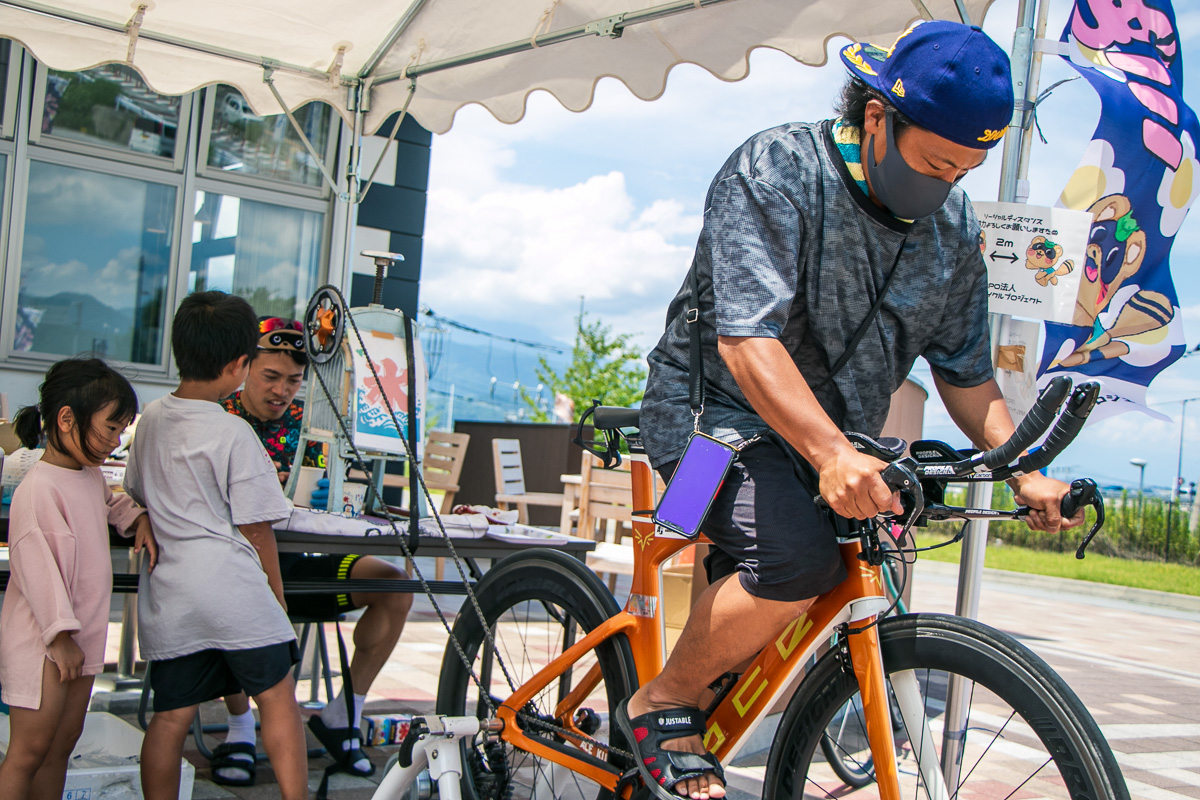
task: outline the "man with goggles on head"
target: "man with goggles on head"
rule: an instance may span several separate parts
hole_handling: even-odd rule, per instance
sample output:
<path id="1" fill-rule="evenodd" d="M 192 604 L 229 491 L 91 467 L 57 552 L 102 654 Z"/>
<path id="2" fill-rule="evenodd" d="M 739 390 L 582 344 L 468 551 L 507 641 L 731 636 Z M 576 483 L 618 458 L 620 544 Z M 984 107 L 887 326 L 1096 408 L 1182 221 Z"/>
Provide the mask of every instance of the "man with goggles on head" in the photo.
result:
<path id="1" fill-rule="evenodd" d="M 358 608 L 366 609 L 354 628 L 354 654 L 350 667 L 354 696 L 355 719 L 349 721 L 343 693 L 309 720 L 309 726 L 334 759 L 342 758 L 348 771 L 364 777 L 375 771 L 356 737 L 366 695 L 398 641 L 413 601 L 409 593 L 354 593 L 319 595 L 309 594 L 285 595 L 288 611 L 294 615 L 331 618 Z M 260 318 L 260 341 L 242 389 L 224 401 L 226 410 L 247 420 L 275 463 L 282 483 L 293 464 L 299 439 L 304 406 L 296 399 L 308 364 L 301 323 L 276 317 Z M 283 580 L 317 578 L 407 580 L 407 573 L 374 556 L 279 553 Z M 215 782 L 230 785 L 251 785 L 254 779 L 253 749 L 256 725 L 245 694 L 225 698 L 229 717 L 229 736 L 214 754 L 213 773 Z M 308 443 L 302 466 L 325 467 L 321 443 Z"/>
<path id="2" fill-rule="evenodd" d="M 1007 440 L 1015 428 L 993 377 L 987 319 L 987 277 L 980 249 L 980 227 L 958 182 L 1003 137 L 1014 112 L 1009 58 L 979 28 L 933 20 L 912 26 L 888 49 L 854 43 L 840 52 L 849 73 L 836 119 L 813 124 L 791 123 L 754 135 L 729 158 L 710 186 L 691 273 L 669 307 L 666 331 L 651 354 L 640 428 L 652 465 L 669 479 L 694 428 L 741 448 L 700 530 L 715 543 L 706 562 L 711 584 L 697 602 L 663 672 L 613 711 L 614 722 L 625 734 L 648 786 L 660 797 L 720 798 L 726 794 L 720 766 L 701 744 L 707 687 L 757 653 L 785 624 L 845 578 L 834 527 L 902 508 L 880 475 L 885 463 L 854 450 L 843 430 L 879 436 L 892 398 L 919 356 L 929 361 L 937 388 L 952 418 L 979 448 L 991 448 Z M 1063 524 L 1057 509 L 1067 485 L 1036 474 L 1019 478 L 1016 493 L 1033 511 L 1030 526 L 1053 531 Z M 694 418 L 689 397 L 690 344 L 698 329 L 704 388 L 702 411 Z M 813 499 L 819 493 L 841 520 L 819 511 Z"/>

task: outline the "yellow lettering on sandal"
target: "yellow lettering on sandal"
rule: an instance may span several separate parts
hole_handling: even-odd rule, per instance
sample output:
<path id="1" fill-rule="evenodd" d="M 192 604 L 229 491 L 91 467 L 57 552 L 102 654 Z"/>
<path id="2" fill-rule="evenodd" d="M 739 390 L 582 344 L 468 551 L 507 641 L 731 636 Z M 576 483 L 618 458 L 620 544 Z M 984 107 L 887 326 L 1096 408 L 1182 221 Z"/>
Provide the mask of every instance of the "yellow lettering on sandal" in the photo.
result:
<path id="1" fill-rule="evenodd" d="M 804 614 L 789 623 L 775 643 L 778 651 L 785 661 L 789 659 L 807 633 L 813 627 L 813 622 Z"/>
<path id="2" fill-rule="evenodd" d="M 737 692 L 730 700 L 740 716 L 744 717 L 768 685 L 768 681 L 764 679 L 758 686 L 750 698 L 743 702 L 742 696 L 750 685 L 757 677 L 761 671 L 761 666 L 756 666 L 751 674 L 741 682 L 741 686 Z"/>

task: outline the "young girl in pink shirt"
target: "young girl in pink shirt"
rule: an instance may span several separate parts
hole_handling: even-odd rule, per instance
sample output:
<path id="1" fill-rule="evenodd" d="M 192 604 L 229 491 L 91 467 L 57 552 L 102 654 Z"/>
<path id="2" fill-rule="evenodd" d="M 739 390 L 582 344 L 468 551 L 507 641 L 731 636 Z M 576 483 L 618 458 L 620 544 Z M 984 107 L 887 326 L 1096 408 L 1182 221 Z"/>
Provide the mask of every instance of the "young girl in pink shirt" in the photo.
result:
<path id="1" fill-rule="evenodd" d="M 124 494 L 112 494 L 99 467 L 119 444 L 119 436 L 137 412 L 137 398 L 129 382 L 100 359 L 69 359 L 51 366 L 40 389 L 40 405 L 22 408 L 14 419 L 15 429 L 25 447 L 35 447 L 44 436 L 45 452 L 16 489 L 11 505 L 9 539 L 11 573 L 0 617 L 0 693 L 10 709 L 10 745 L 0 768 L 0 800 L 57 800 L 62 796 L 68 760 L 82 731 L 94 677 L 103 667 L 112 578 L 107 525 L 135 538 L 135 550 L 146 549 L 151 568 L 158 558 L 147 514 Z"/>

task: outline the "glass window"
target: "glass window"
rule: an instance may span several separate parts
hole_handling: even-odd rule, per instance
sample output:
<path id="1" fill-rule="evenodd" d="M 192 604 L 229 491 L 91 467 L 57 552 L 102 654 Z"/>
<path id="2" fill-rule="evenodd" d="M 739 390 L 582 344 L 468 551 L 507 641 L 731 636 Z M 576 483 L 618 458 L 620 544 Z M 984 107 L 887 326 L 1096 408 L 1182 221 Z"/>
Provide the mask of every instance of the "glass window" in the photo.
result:
<path id="1" fill-rule="evenodd" d="M 310 186 L 320 186 L 323 179 L 319 168 L 284 114 L 258 116 L 237 90 L 220 84 L 208 97 L 215 97 L 211 126 L 207 163 L 209 167 L 228 172 L 262 177 Z M 296 110 L 293 116 L 318 153 L 326 154 L 330 139 L 332 109 L 326 103 L 312 102 Z"/>
<path id="2" fill-rule="evenodd" d="M 188 291 L 222 290 L 245 297 L 260 315 L 300 318 L 317 283 L 323 241 L 324 217 L 322 213 L 292 208 L 212 192 L 198 191 L 192 238 L 192 261 L 188 279 Z"/>
<path id="3" fill-rule="evenodd" d="M 32 160 L 22 249 L 14 350 L 65 356 L 88 351 L 115 360 L 152 364 L 161 362 L 176 199 L 176 187 Z"/>
<path id="4" fill-rule="evenodd" d="M 159 95 L 150 90 L 133 69 L 119 64 L 111 64 L 80 72 L 64 72 L 48 69 L 40 130 L 42 135 L 169 158 L 175 155 L 182 103 L 181 97 Z"/>

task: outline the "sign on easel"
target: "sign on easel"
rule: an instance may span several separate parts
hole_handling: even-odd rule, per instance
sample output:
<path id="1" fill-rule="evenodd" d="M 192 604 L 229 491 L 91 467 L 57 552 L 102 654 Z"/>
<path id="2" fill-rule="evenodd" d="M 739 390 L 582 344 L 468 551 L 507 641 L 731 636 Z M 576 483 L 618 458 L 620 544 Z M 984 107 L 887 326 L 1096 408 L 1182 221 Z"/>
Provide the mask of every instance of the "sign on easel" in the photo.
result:
<path id="1" fill-rule="evenodd" d="M 1063 323 L 1071 323 L 1085 260 L 1085 252 L 1092 219 L 1089 213 L 1067 209 L 999 202 L 974 202 L 973 206 L 982 228 L 980 246 L 988 272 L 989 292 L 989 312 Z"/>

